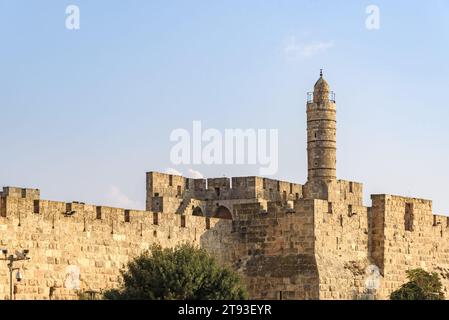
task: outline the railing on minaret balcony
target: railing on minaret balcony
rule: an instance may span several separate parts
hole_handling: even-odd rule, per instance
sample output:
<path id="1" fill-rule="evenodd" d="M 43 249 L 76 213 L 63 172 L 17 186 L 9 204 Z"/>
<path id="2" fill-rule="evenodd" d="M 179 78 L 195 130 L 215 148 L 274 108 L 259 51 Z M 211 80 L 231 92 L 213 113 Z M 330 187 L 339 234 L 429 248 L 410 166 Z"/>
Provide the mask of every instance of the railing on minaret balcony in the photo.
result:
<path id="1" fill-rule="evenodd" d="M 334 104 L 336 101 L 336 96 L 334 92 L 332 91 L 330 92 L 329 93 L 329 101 L 333 102 Z M 313 94 L 315 93 L 311 92 L 307 92 L 307 103 L 312 103 L 313 101 Z"/>

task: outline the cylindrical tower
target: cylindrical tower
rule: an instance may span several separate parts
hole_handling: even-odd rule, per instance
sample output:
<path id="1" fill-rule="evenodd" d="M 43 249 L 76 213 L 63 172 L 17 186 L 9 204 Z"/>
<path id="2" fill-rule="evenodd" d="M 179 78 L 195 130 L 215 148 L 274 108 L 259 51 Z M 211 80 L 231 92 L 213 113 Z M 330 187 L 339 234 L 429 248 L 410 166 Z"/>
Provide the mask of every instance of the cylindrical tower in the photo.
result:
<path id="1" fill-rule="evenodd" d="M 307 106 L 307 130 L 308 172 L 308 181 L 320 180 L 324 182 L 329 182 L 336 179 L 336 105 L 334 95 L 325 79 L 321 70 L 320 77 L 314 87 L 313 96 L 309 95 Z"/>

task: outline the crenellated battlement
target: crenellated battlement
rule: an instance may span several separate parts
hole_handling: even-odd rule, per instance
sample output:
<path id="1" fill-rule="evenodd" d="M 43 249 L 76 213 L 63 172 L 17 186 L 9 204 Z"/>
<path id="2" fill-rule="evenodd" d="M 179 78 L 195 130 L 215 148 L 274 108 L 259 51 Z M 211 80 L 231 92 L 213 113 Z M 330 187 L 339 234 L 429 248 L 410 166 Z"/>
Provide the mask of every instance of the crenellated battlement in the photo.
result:
<path id="1" fill-rule="evenodd" d="M 155 172 L 149 172 L 147 175 L 147 210 L 157 212 L 178 212 L 183 211 L 187 203 L 194 200 L 200 204 L 192 209 L 206 216 L 227 219 L 233 219 L 232 214 L 234 211 L 234 205 L 245 203 L 260 203 L 262 207 L 266 210 L 268 202 L 278 201 L 285 204 L 302 198 L 302 185 L 293 183 L 260 177 L 245 177 L 197 179 L 191 179 L 185 177 Z"/>
<path id="2" fill-rule="evenodd" d="M 191 199 L 195 199 L 206 202 L 208 207 L 211 207 L 212 202 L 216 203 L 223 202 L 229 205 L 243 201 L 255 202 L 281 201 L 286 202 L 300 199 L 303 195 L 302 189 L 302 185 L 294 183 L 254 176 L 250 177 L 245 177 L 197 179 L 192 179 L 180 176 L 154 172 L 149 172 L 147 175 L 147 210 L 158 211 L 156 212 L 175 211 L 185 201 Z"/>
<path id="3" fill-rule="evenodd" d="M 101 206 L 79 202 L 66 202 L 38 199 L 39 190 L 18 188 L 5 187 L 0 197 L 1 217 L 9 219 L 15 219 L 24 220 L 31 216 L 37 216 L 41 219 L 53 223 L 83 223 L 86 227 L 91 223 L 103 224 L 111 228 L 111 233 L 113 227 L 119 225 L 131 225 L 140 224 L 154 227 L 168 225 L 174 227 L 184 228 L 197 227 L 206 229 L 206 224 L 210 224 L 214 225 L 220 218 L 215 218 L 193 215 L 193 209 L 185 210 L 182 214 L 147 211 Z M 22 190 L 32 190 L 36 192 L 22 193 Z"/>
<path id="4" fill-rule="evenodd" d="M 39 199 L 40 197 L 40 190 L 38 189 L 24 188 L 14 187 L 6 186 L 8 187 L 3 187 L 3 191 L 0 192 L 0 197 L 9 196 L 9 197 L 24 198 Z"/>

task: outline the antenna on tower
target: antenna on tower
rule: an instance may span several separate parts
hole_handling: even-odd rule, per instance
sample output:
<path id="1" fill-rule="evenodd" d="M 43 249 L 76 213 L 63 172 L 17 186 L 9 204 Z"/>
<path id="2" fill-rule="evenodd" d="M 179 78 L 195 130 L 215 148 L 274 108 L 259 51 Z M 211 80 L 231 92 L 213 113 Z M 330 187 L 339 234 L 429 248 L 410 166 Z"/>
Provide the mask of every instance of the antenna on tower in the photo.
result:
<path id="1" fill-rule="evenodd" d="M 323 69 L 320 69 L 320 77 L 324 76 L 323 75 Z"/>

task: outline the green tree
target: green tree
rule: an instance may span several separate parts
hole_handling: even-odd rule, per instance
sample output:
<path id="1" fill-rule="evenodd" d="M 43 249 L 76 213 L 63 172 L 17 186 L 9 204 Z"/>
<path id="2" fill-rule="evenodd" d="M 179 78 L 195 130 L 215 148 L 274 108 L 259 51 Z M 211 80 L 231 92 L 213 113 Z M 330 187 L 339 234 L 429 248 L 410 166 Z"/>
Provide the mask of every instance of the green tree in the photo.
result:
<path id="1" fill-rule="evenodd" d="M 197 249 L 191 245 L 185 245 L 163 249 L 159 246 L 153 246 L 150 252 L 146 252 L 128 263 L 127 270 L 122 270 L 122 288 L 109 290 L 104 293 L 104 299 L 121 300 L 129 300 L 133 299 L 148 300 L 238 300 L 247 298 L 247 294 L 237 274 L 227 267 L 222 267 L 203 249 Z"/>
<path id="2" fill-rule="evenodd" d="M 434 272 L 430 273 L 422 269 L 418 268 L 419 269 L 407 270 L 407 276 L 409 281 L 403 285 L 397 290 L 390 294 L 390 300 L 444 300 L 444 295 L 442 291 L 442 284 L 439 277 L 437 273 Z"/>

